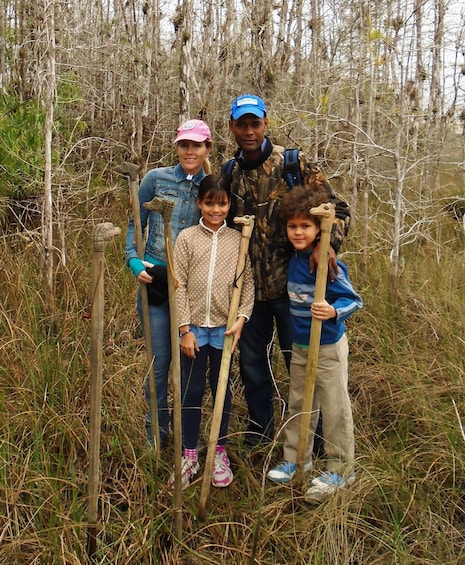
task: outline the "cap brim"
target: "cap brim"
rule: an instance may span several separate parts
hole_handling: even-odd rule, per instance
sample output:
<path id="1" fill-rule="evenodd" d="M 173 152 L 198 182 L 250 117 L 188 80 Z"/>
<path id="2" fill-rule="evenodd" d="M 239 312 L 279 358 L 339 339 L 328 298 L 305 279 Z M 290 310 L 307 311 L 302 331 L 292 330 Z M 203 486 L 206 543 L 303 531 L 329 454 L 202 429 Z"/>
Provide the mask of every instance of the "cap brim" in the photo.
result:
<path id="1" fill-rule="evenodd" d="M 200 143 L 211 139 L 203 135 L 189 133 L 185 133 L 178 136 L 173 142 L 175 144 L 179 142 L 180 141 L 185 140 L 197 142 L 201 142 Z"/>
<path id="2" fill-rule="evenodd" d="M 236 120 L 246 114 L 251 114 L 259 118 L 264 118 L 266 113 L 255 106 L 243 106 L 238 108 L 231 114 L 232 118 Z"/>

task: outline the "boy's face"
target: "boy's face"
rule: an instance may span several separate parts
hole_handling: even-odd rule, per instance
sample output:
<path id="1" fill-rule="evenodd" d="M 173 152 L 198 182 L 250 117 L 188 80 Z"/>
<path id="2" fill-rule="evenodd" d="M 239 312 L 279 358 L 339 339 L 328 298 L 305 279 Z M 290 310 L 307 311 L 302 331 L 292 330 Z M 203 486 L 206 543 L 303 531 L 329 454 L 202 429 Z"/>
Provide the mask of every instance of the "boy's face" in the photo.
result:
<path id="1" fill-rule="evenodd" d="M 299 251 L 309 251 L 312 247 L 313 243 L 320 232 L 320 227 L 315 222 L 315 221 L 307 216 L 295 216 L 287 221 L 286 228 L 287 226 L 287 235 L 289 240 L 295 249 Z"/>

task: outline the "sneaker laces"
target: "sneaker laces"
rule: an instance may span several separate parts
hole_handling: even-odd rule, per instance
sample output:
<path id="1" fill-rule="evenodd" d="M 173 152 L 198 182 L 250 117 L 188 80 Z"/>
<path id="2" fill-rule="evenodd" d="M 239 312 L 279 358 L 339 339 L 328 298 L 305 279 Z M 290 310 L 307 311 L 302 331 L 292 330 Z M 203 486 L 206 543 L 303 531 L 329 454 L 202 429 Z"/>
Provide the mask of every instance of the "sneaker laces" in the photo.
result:
<path id="1" fill-rule="evenodd" d="M 215 454 L 215 458 L 214 465 L 218 470 L 224 470 L 230 467 L 228 457 L 225 451 L 220 451 Z"/>

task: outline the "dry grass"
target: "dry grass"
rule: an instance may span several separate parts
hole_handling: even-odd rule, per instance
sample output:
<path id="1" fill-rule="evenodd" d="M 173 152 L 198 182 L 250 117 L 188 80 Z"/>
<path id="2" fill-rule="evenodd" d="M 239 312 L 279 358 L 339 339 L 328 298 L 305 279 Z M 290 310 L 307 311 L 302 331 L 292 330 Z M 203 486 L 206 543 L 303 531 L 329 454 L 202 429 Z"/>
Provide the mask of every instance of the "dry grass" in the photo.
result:
<path id="1" fill-rule="evenodd" d="M 165 485 L 172 466 L 171 451 L 158 466 L 145 444 L 142 387 L 145 356 L 135 313 L 133 280 L 123 265 L 124 236 L 107 246 L 106 294 L 99 523 L 96 563 L 133 565 L 155 563 L 192 565 L 213 563 L 274 565 L 287 564 L 452 564 L 465 560 L 464 445 L 452 400 L 465 420 L 463 306 L 465 302 L 463 236 L 446 220 L 441 228 L 448 240 L 439 254 L 425 243 L 406 249 L 405 264 L 394 301 L 389 291 L 386 259 L 381 252 L 372 253 L 365 276 L 358 271 L 357 254 L 346 254 L 355 285 L 362 290 L 366 308 L 350 322 L 351 383 L 356 429 L 358 477 L 354 486 L 317 508 L 307 505 L 297 489 L 268 484 L 263 478 L 267 467 L 281 456 L 280 436 L 269 457 L 257 458 L 254 464 L 239 455 L 246 411 L 236 373 L 234 377 L 234 413 L 231 426 L 230 448 L 236 479 L 228 490 L 211 490 L 206 521 L 197 519 L 201 478 L 183 494 L 183 540 L 173 538 L 173 500 Z M 2 302 L 0 306 L 0 429 L 0 564 L 81 564 L 86 562 L 90 323 L 83 314 L 88 311 L 93 225 L 110 217 L 125 230 L 125 200 L 117 195 L 94 206 L 85 221 L 69 220 L 67 266 L 57 265 L 58 329 L 52 333 L 43 317 L 39 235 L 4 235 L 0 245 Z M 279 421 L 288 386 L 284 369 L 277 351 L 273 365 L 281 400 L 276 400 L 276 416 Z M 348 251 L 357 251 L 357 233 L 349 243 Z M 203 436 L 207 437 L 209 422 L 206 410 Z"/>

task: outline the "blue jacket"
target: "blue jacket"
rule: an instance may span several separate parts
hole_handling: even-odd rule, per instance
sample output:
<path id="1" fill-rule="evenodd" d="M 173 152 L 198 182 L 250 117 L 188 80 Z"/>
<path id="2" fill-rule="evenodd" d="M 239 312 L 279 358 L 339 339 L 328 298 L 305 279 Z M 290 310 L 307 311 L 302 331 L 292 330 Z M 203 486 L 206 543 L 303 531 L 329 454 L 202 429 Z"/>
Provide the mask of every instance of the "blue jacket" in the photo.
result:
<path id="1" fill-rule="evenodd" d="M 291 325 L 292 341 L 301 346 L 308 346 L 312 319 L 310 308 L 314 300 L 316 273 L 311 274 L 309 268 L 309 259 L 311 252 L 301 252 L 295 251 L 289 263 L 287 288 L 290 300 Z M 334 282 L 327 282 L 326 300 L 336 309 L 337 317 L 323 322 L 322 325 L 320 345 L 336 343 L 342 336 L 346 328 L 344 322 L 348 317 L 363 306 L 363 301 L 353 288 L 348 277 L 347 265 L 338 260 L 338 273 L 335 278 Z"/>
<path id="2" fill-rule="evenodd" d="M 198 186 L 205 175 L 203 169 L 189 181 L 180 163 L 174 166 L 153 169 L 146 174 L 140 184 L 138 193 L 140 206 L 141 223 L 143 234 L 148 224 L 149 226 L 144 258 L 154 264 L 166 264 L 166 256 L 163 218 L 159 213 L 144 209 L 143 204 L 152 200 L 155 196 L 176 202 L 171 219 L 173 244 L 181 230 L 198 223 L 200 216 L 200 212 L 196 202 L 198 194 Z M 134 229 L 134 219 L 132 215 L 128 224 L 125 253 L 127 262 L 138 257 Z M 140 261 L 136 261 L 129 264 L 136 277 L 144 268 Z"/>

